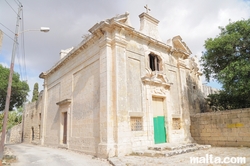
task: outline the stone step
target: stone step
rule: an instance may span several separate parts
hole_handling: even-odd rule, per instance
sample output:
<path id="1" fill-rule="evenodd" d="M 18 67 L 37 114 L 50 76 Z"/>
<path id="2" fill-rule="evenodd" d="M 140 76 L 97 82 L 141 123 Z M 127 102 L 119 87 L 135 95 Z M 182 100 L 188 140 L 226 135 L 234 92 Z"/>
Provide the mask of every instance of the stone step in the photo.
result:
<path id="1" fill-rule="evenodd" d="M 157 157 L 167 157 L 180 154 L 191 152 L 198 150 L 207 149 L 211 147 L 210 145 L 204 145 L 192 144 L 188 144 L 186 145 L 174 146 L 171 148 L 163 148 L 165 147 L 160 145 L 158 146 L 154 146 L 154 148 L 150 147 L 149 146 L 148 150 L 142 151 L 134 151 L 133 154 L 136 155 L 140 156 Z M 160 148 L 161 146 L 161 150 Z"/>
<path id="2" fill-rule="evenodd" d="M 154 150 L 158 151 L 169 150 L 178 150 L 188 148 L 195 147 L 196 145 L 196 143 L 182 144 L 178 144 L 167 143 L 163 144 L 159 144 L 148 147 L 148 150 Z"/>

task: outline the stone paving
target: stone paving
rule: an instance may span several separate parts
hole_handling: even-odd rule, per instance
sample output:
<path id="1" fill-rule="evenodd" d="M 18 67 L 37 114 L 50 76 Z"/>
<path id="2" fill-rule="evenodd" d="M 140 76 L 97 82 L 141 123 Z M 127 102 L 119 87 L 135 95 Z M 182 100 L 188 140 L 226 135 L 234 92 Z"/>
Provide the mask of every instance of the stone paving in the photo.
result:
<path id="1" fill-rule="evenodd" d="M 206 150 L 200 150 L 192 152 L 177 155 L 168 157 L 157 157 L 135 156 L 131 156 L 119 157 L 109 158 L 109 160 L 113 165 L 118 166 L 187 166 L 191 165 L 200 166 L 250 166 L 250 148 L 244 147 L 212 147 Z M 213 159 L 216 157 L 220 157 L 222 160 L 226 157 L 246 157 L 246 163 L 244 164 L 237 164 L 233 163 L 225 164 L 216 164 L 209 162 L 210 158 L 207 163 L 194 164 L 190 163 L 190 157 L 206 157 L 206 155 L 212 155 Z"/>
<path id="2" fill-rule="evenodd" d="M 198 150 L 207 149 L 211 147 L 211 145 L 201 145 L 194 143 L 186 143 L 182 144 L 170 143 L 165 143 L 163 144 L 158 144 L 151 146 L 149 146 L 147 150 L 141 151 L 134 151 L 133 154 L 136 155 L 140 156 L 157 157 L 165 157 L 177 155 L 184 153 L 187 153 L 192 152 Z"/>

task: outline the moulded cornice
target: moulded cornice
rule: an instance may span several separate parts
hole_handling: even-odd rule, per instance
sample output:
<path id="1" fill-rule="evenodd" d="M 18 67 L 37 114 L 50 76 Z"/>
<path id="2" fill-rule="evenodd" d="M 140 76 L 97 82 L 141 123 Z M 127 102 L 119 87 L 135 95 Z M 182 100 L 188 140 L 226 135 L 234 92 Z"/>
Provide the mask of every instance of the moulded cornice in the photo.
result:
<path id="1" fill-rule="evenodd" d="M 56 104 L 60 106 L 60 105 L 69 104 L 71 103 L 71 99 L 65 99 L 63 100 L 56 103 Z"/>
<path id="2" fill-rule="evenodd" d="M 157 46 L 166 49 L 168 53 L 169 52 L 171 51 L 172 47 L 164 43 L 146 35 L 136 30 L 130 26 L 124 23 L 120 22 L 121 21 L 125 20 L 127 18 L 128 14 L 126 12 L 126 14 L 113 18 L 115 19 L 111 19 L 104 21 L 100 21 L 102 22 L 95 24 L 92 28 L 88 29 L 91 34 L 76 47 L 72 50 L 63 58 L 58 62 L 50 69 L 46 72 L 41 73 L 38 77 L 43 78 L 48 75 L 51 74 L 57 70 L 70 59 L 77 55 L 92 44 L 98 40 L 103 37 L 106 32 L 104 31 L 111 31 L 115 28 L 122 28 L 124 29 L 124 33 L 132 34 L 134 36 L 146 41 L 150 44 L 153 44 Z M 118 44 L 122 46 L 126 46 L 127 42 L 125 38 L 114 38 L 111 42 L 112 43 Z M 107 38 L 106 40 L 102 41 L 100 45 L 104 42 L 110 42 Z"/>

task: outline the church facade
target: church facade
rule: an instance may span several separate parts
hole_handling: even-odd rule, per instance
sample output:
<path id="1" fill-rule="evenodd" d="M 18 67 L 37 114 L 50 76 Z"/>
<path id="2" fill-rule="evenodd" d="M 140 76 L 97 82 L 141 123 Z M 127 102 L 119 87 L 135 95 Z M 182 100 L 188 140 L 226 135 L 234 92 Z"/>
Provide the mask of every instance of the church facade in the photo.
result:
<path id="1" fill-rule="evenodd" d="M 185 143 L 193 141 L 190 132 L 190 114 L 202 111 L 202 86 L 196 61 L 191 56 L 191 52 L 180 36 L 176 36 L 166 42 L 162 42 L 158 30 L 159 21 L 147 13 L 140 14 L 140 31 L 135 30 L 131 25 L 128 12 L 96 24 L 89 30 L 90 34 L 76 47 L 63 52 L 60 61 L 47 71 L 40 74 L 40 78 L 44 79 L 44 87 L 41 106 L 40 143 L 46 145 L 63 147 L 105 158 L 130 154 L 133 150 L 145 149 L 150 145 L 165 143 Z"/>

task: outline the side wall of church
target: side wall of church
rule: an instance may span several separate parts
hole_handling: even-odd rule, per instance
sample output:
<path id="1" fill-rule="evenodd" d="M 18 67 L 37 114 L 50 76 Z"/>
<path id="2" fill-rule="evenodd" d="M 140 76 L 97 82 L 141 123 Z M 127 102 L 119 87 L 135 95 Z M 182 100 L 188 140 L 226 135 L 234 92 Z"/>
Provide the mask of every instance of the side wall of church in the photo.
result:
<path id="1" fill-rule="evenodd" d="M 44 144 L 55 146 L 66 146 L 67 148 L 84 152 L 91 154 L 96 154 L 99 141 L 99 114 L 100 106 L 99 102 L 100 90 L 100 75 L 99 52 L 99 47 L 94 44 L 90 47 L 80 52 L 66 63 L 58 70 L 53 73 L 46 78 L 47 94 L 45 113 L 45 118 L 46 120 L 44 132 Z M 67 142 L 65 145 L 63 142 L 64 118 L 64 113 L 67 113 Z M 56 103 L 70 99 L 70 103 L 66 104 L 58 105 Z"/>

